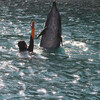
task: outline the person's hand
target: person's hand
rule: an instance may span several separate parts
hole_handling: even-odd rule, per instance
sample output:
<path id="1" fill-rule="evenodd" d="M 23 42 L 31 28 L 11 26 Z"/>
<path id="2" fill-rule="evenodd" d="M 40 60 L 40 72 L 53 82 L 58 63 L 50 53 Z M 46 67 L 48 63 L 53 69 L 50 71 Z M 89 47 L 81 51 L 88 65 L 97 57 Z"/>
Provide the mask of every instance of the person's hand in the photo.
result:
<path id="1" fill-rule="evenodd" d="M 33 20 L 32 25 L 30 25 L 33 30 L 34 26 L 35 22 Z"/>

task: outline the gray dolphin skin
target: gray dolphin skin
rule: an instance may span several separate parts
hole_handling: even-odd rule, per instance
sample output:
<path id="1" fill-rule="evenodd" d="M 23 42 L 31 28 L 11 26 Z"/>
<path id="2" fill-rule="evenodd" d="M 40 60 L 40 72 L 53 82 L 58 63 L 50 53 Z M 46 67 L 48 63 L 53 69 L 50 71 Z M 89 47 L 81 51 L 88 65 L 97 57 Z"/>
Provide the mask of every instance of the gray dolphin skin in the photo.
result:
<path id="1" fill-rule="evenodd" d="M 59 47 L 61 42 L 62 42 L 62 37 L 61 36 L 62 32 L 61 25 L 61 19 L 60 15 L 56 6 L 56 2 L 53 2 L 52 8 L 51 9 L 47 17 L 47 18 L 44 29 L 37 38 L 38 38 L 42 35 L 41 39 L 40 46 L 47 49 L 52 48 L 58 48 Z"/>

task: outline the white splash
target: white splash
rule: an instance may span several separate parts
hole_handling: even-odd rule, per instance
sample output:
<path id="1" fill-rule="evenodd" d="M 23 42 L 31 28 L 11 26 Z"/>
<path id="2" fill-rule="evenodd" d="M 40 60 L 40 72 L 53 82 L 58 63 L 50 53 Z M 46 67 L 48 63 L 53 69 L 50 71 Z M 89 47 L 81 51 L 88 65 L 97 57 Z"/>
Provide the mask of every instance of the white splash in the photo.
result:
<path id="1" fill-rule="evenodd" d="M 74 41 L 73 43 L 72 41 L 72 46 L 75 46 L 80 48 L 84 51 L 87 51 L 88 49 L 88 47 L 86 47 L 86 44 L 82 42 L 80 42 Z"/>
<path id="2" fill-rule="evenodd" d="M 75 77 L 75 81 L 74 79 L 73 82 L 75 85 L 78 81 L 79 79 L 80 81 L 80 77 L 77 75 L 72 75 Z"/>
<path id="3" fill-rule="evenodd" d="M 88 59 L 88 61 L 93 62 L 93 59 Z"/>
<path id="4" fill-rule="evenodd" d="M 21 96 L 25 96 L 24 90 L 20 90 L 22 91 L 19 91 L 19 93 Z"/>
<path id="5" fill-rule="evenodd" d="M 47 93 L 46 89 L 42 88 L 37 90 L 38 92 L 46 94 Z"/>
<path id="6" fill-rule="evenodd" d="M 17 83 L 23 87 L 23 90 L 20 90 L 19 93 L 21 96 L 25 96 L 25 93 L 24 93 L 26 89 L 26 87 L 24 83 L 20 82 Z"/>
<path id="7" fill-rule="evenodd" d="M 5 86 L 3 81 L 0 76 L 0 89 L 1 89 Z"/>

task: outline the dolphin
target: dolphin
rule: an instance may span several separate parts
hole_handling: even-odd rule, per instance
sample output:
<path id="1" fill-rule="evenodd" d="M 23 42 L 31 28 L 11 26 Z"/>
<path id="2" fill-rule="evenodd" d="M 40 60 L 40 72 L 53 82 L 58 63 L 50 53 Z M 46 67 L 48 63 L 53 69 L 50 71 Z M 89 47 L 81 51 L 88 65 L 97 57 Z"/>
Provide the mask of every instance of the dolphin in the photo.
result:
<path id="1" fill-rule="evenodd" d="M 37 38 L 40 38 L 38 37 L 42 36 L 41 39 L 40 46 L 47 49 L 52 48 L 59 48 L 60 44 L 62 41 L 62 36 L 61 38 L 62 33 L 61 24 L 61 17 L 56 6 L 56 2 L 53 2 L 52 8 L 51 9 L 47 17 L 47 19 L 45 23 L 44 29 L 43 30 L 39 35 Z"/>

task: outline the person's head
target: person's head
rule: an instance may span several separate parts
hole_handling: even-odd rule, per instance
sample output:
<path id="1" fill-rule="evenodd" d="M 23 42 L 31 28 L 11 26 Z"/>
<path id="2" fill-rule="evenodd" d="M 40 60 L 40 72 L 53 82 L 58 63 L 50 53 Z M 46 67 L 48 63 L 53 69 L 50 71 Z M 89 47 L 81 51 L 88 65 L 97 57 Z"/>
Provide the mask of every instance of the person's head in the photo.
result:
<path id="1" fill-rule="evenodd" d="M 25 41 L 19 41 L 18 43 L 19 51 L 23 51 L 27 50 L 27 45 Z"/>

